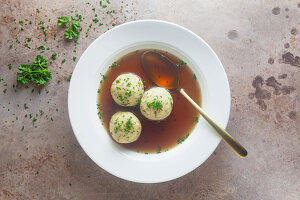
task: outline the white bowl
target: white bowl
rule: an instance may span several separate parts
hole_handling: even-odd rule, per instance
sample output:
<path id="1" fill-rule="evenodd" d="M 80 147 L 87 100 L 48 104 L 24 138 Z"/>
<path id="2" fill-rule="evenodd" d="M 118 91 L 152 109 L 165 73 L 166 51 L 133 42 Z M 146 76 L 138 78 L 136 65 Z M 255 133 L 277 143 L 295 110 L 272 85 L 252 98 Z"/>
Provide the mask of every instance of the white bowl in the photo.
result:
<path id="1" fill-rule="evenodd" d="M 82 148 L 95 163 L 108 172 L 116 176 L 130 181 L 146 183 L 154 183 L 168 181 L 184 175 L 190 172 L 199 166 L 213 153 L 220 141 L 220 138 L 202 117 L 199 122 L 188 139 L 184 142 L 168 151 L 158 154 L 142 154 L 125 149 L 114 142 L 112 140 L 103 127 L 97 115 L 97 91 L 101 77 L 99 73 L 105 73 L 111 63 L 127 53 L 138 49 L 155 48 L 167 51 L 186 61 L 197 77 L 201 88 L 202 96 L 202 107 L 210 116 L 224 128 L 226 127 L 230 112 L 230 89 L 226 74 L 220 61 L 215 53 L 204 40 L 189 30 L 185 28 L 175 24 L 163 21 L 153 20 L 144 20 L 126 23 L 118 26 L 99 36 L 85 51 L 78 62 L 74 70 L 70 84 L 68 98 L 68 105 L 70 121 L 75 135 Z"/>

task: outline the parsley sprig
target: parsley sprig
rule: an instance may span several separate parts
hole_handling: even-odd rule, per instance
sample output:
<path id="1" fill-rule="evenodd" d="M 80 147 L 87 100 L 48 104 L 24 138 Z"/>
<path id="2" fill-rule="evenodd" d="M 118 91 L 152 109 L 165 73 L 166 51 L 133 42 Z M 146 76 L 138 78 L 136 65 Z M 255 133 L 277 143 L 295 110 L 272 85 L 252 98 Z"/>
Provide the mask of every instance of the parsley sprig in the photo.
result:
<path id="1" fill-rule="evenodd" d="M 65 32 L 64 34 L 65 38 L 71 40 L 76 37 L 77 39 L 79 36 L 79 31 L 81 30 L 80 25 L 81 24 L 77 21 L 70 21 L 68 17 L 66 16 L 61 16 L 63 17 L 58 17 L 58 26 L 65 28 L 68 28 Z"/>
<path id="2" fill-rule="evenodd" d="M 50 80 L 52 78 L 51 73 L 47 68 L 48 67 L 48 63 L 46 59 L 41 55 L 37 55 L 36 59 L 35 59 L 31 65 L 27 65 L 23 64 L 24 65 L 19 65 L 19 69 L 18 73 L 17 82 L 19 84 L 26 84 L 30 82 L 34 82 L 37 86 L 41 85 L 45 85 L 49 79 Z"/>

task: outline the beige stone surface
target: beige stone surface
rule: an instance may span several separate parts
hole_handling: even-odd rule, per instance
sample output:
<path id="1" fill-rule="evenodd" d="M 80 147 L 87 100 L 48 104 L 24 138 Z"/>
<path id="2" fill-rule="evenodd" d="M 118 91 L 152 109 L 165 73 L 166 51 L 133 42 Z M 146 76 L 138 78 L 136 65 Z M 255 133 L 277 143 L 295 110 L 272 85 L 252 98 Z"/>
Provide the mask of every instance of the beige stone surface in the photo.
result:
<path id="1" fill-rule="evenodd" d="M 4 79 L 0 84 L 0 200 L 27 199 L 51 199 L 60 200 L 69 199 L 110 200 L 145 199 L 174 200 L 227 199 L 272 200 L 277 199 L 293 200 L 300 199 L 300 139 L 299 122 L 300 58 L 300 2 L 293 0 L 256 1 L 236 0 L 197 0 L 185 1 L 157 0 L 111 1 L 107 9 L 100 8 L 99 1 L 59 0 L 0 0 L 0 78 Z M 231 86 L 232 102 L 231 114 L 227 130 L 247 148 L 249 155 L 244 159 L 239 158 L 222 142 L 211 157 L 202 165 L 192 172 L 183 177 L 173 181 L 156 184 L 138 184 L 122 180 L 109 174 L 92 162 L 80 147 L 74 136 L 68 119 L 67 96 L 69 82 L 65 79 L 70 76 L 79 57 L 91 42 L 114 24 L 118 24 L 139 19 L 158 19 L 170 21 L 181 25 L 193 31 L 204 39 L 215 51 L 224 65 Z M 54 51 L 58 54 L 57 58 L 49 68 L 52 72 L 54 78 L 44 87 L 15 88 L 17 66 L 32 60 L 40 51 L 32 49 L 41 45 L 51 48 L 44 53 L 48 59 Z M 64 15 L 74 15 L 76 11 L 84 17 L 83 28 L 77 47 L 77 51 L 73 53 L 74 43 L 63 40 L 63 30 L 56 25 L 57 17 Z M 48 35 L 48 42 L 44 41 L 44 36 L 41 29 L 37 29 L 39 21 L 44 21 Z M 29 117 L 25 118 L 25 114 L 39 115 L 39 110 L 44 110 L 44 115 L 38 116 L 35 124 Z M 18 21 L 26 19 L 31 20 L 33 25 L 23 25 L 23 32 Z M 95 12 L 103 26 L 95 26 L 93 20 Z M 24 46 L 27 37 L 32 37 L 29 49 Z M 106 11 L 114 9 L 117 13 L 107 14 Z M 93 25 L 86 38 L 89 23 Z M 12 70 L 8 69 L 8 64 L 12 64 Z M 24 109 L 25 102 L 30 109 Z M 71 60 L 74 56 L 78 57 L 75 61 Z M 52 38 L 56 32 L 56 41 Z M 65 57 L 66 63 L 61 62 Z M 17 38 L 21 44 L 16 43 Z M 37 7 L 41 12 L 36 12 Z"/>

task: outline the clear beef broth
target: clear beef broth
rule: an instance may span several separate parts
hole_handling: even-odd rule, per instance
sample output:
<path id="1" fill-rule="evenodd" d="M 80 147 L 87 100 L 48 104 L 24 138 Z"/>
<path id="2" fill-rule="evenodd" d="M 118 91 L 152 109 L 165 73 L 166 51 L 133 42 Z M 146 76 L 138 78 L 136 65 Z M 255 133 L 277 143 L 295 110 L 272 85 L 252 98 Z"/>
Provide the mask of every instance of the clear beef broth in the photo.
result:
<path id="1" fill-rule="evenodd" d="M 147 50 L 140 50 L 127 54 L 117 61 L 116 60 L 117 65 L 108 69 L 106 73 L 106 77 L 100 85 L 100 92 L 98 95 L 98 102 L 101 106 L 101 118 L 103 125 L 109 135 L 109 122 L 112 115 L 118 111 L 130 111 L 134 113 L 140 121 L 142 125 L 142 130 L 141 135 L 137 141 L 129 144 L 119 144 L 126 148 L 143 153 L 156 153 L 163 152 L 173 147 L 182 142 L 186 135 L 191 133 L 196 124 L 199 114 L 195 108 L 175 89 L 169 90 L 173 98 L 173 110 L 169 117 L 161 121 L 151 121 L 145 118 L 141 113 L 139 108 L 139 104 L 133 107 L 126 107 L 120 106 L 114 102 L 110 92 L 111 85 L 118 75 L 129 72 L 137 74 L 144 82 L 145 87 L 145 91 L 156 85 L 148 79 L 141 66 L 141 55 Z M 178 67 L 179 75 L 180 87 L 185 89 L 185 90 L 195 102 L 201 105 L 201 94 L 200 87 L 197 80 L 196 80 L 192 71 L 186 64 L 184 67 Z M 156 50 L 166 56 L 174 63 L 178 63 L 178 58 L 170 53 Z"/>

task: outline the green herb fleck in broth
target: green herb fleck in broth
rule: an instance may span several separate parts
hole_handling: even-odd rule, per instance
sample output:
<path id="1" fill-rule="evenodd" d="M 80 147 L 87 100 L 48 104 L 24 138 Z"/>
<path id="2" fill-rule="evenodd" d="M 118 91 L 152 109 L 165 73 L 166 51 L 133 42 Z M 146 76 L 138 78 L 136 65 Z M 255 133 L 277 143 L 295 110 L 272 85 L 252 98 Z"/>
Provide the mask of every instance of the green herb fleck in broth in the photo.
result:
<path id="1" fill-rule="evenodd" d="M 192 117 L 195 121 L 196 122 L 198 123 L 199 119 L 200 118 L 193 115 Z"/>
<path id="2" fill-rule="evenodd" d="M 196 80 L 197 78 L 195 74 L 193 74 L 193 79 Z"/>
<path id="3" fill-rule="evenodd" d="M 178 139 L 177 142 L 179 144 L 180 144 L 186 140 L 189 136 L 189 133 L 186 134 L 188 135 L 183 136 L 183 137 Z"/>
<path id="4" fill-rule="evenodd" d="M 161 153 L 161 147 L 158 145 L 156 152 L 157 154 Z"/>
<path id="5" fill-rule="evenodd" d="M 182 61 L 184 60 L 179 59 L 177 64 L 175 65 L 178 67 L 184 67 L 186 64 L 186 62 Z"/>

